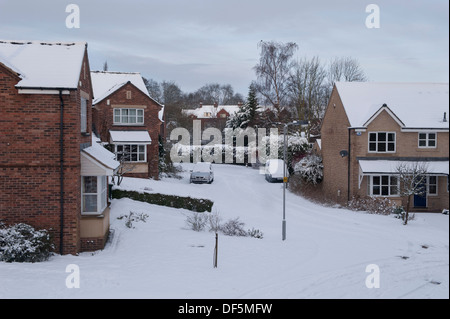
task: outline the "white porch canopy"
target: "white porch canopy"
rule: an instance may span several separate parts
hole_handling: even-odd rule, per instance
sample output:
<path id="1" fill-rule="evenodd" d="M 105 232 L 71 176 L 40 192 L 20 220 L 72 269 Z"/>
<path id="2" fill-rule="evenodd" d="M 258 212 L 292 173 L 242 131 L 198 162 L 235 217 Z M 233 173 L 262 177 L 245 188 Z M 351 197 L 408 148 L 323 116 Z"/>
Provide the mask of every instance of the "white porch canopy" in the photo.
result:
<path id="1" fill-rule="evenodd" d="M 148 145 L 152 143 L 152 141 L 148 131 L 110 131 L 111 141 L 112 144 L 129 144 Z"/>
<path id="2" fill-rule="evenodd" d="M 431 175 L 442 175 L 449 176 L 449 161 L 433 161 L 421 162 L 390 160 L 359 160 L 360 171 L 359 174 L 359 186 L 360 188 L 363 177 L 367 175 L 393 175 L 398 174 L 397 168 L 402 164 L 408 163 L 415 164 L 422 164 L 426 165 L 428 174 Z"/>

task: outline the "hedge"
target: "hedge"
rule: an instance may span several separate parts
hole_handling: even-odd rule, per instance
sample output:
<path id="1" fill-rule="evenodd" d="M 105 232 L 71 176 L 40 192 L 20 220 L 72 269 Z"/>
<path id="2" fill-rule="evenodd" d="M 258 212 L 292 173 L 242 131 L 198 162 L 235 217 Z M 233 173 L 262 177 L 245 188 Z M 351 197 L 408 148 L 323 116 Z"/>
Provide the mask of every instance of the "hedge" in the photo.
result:
<path id="1" fill-rule="evenodd" d="M 138 201 L 145 202 L 151 204 L 170 207 L 175 208 L 181 208 L 189 210 L 196 212 L 211 212 L 212 210 L 213 202 L 209 200 L 205 199 L 198 199 L 189 197 L 185 197 L 173 195 L 143 193 L 141 193 L 134 191 L 129 191 L 114 189 L 112 192 L 112 198 L 116 199 L 127 198 Z"/>

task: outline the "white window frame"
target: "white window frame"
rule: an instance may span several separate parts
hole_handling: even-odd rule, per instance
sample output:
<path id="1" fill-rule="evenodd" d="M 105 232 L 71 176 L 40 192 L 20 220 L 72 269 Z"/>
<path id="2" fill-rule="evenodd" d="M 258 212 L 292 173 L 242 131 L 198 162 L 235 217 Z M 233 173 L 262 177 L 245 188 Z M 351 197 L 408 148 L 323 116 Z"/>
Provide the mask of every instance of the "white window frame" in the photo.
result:
<path id="1" fill-rule="evenodd" d="M 437 148 L 437 132 L 419 132 L 418 135 L 418 148 Z M 420 143 L 421 141 L 425 141 L 426 146 L 421 146 Z M 424 134 L 426 135 L 425 139 L 421 139 L 420 137 L 423 133 Z M 434 134 L 435 136 L 435 138 L 434 139 L 430 139 L 430 134 Z M 434 141 L 435 145 L 434 146 L 430 146 L 430 141 Z"/>
<path id="2" fill-rule="evenodd" d="M 120 154 L 119 147 L 126 148 L 124 147 L 129 147 L 130 151 L 130 156 L 130 160 L 123 162 L 130 163 L 146 163 L 147 161 L 147 145 L 143 144 L 115 144 L 115 152 L 116 158 L 119 162 L 121 159 L 118 155 Z M 136 153 L 136 156 L 137 160 L 133 162 L 131 155 L 134 153 Z M 143 160 L 139 160 L 141 154 L 145 155 L 144 156 Z M 134 148 L 132 147 L 136 147 L 136 152 L 135 152 L 131 152 L 131 150 Z M 143 151 L 139 150 L 143 147 Z"/>
<path id="3" fill-rule="evenodd" d="M 438 182 L 439 177 L 436 175 L 428 175 L 427 178 L 427 195 L 430 196 L 438 196 L 439 192 L 438 188 L 439 180 Z M 430 190 L 430 185 L 431 185 L 435 186 L 436 190 L 436 192 L 435 193 L 431 193 Z M 436 183 L 435 184 L 431 184 L 430 182 L 431 178 L 432 177 L 436 179 Z"/>
<path id="4" fill-rule="evenodd" d="M 81 176 L 81 215 L 99 215 L 103 213 L 107 206 L 107 188 L 108 190 L 107 176 Z M 84 206 L 85 196 L 96 196 L 97 211 L 84 211 Z M 96 178 L 96 193 L 84 193 L 85 178 Z"/>
<path id="5" fill-rule="evenodd" d="M 80 107 L 80 123 L 81 133 L 87 133 L 87 104 L 88 100 L 82 97 L 81 96 Z"/>
<path id="6" fill-rule="evenodd" d="M 369 181 L 369 194 L 370 196 L 379 197 L 399 197 L 400 184 L 400 180 L 398 176 L 394 175 L 370 175 L 369 177 L 368 175 Z M 380 194 L 374 194 L 374 184 L 373 180 L 375 176 L 380 178 L 380 185 L 379 183 L 380 190 Z M 383 195 L 382 188 L 384 187 L 388 187 L 388 195 Z M 383 184 L 383 177 L 388 177 L 388 184 Z M 391 177 L 392 179 L 393 177 L 397 179 L 397 183 L 392 185 L 391 181 Z M 397 191 L 397 193 L 392 194 L 391 191 L 393 187 L 396 187 Z"/>
<path id="7" fill-rule="evenodd" d="M 144 109 L 138 108 L 114 108 L 113 113 L 113 124 L 115 125 L 138 126 L 146 125 L 145 124 L 145 119 L 144 115 L 145 113 Z M 131 111 L 135 111 L 135 115 L 130 115 Z M 134 121 L 134 123 L 132 122 L 129 121 Z"/>
<path id="8" fill-rule="evenodd" d="M 377 132 L 369 132 L 368 137 L 368 153 L 383 153 L 381 154 L 390 153 L 396 153 L 396 139 L 397 135 L 396 132 L 390 132 L 381 131 Z M 379 145 L 380 143 L 384 143 L 386 147 L 386 151 L 379 151 Z M 386 141 L 379 141 L 379 134 L 386 134 Z M 390 143 L 394 143 L 394 150 L 389 152 L 388 148 Z M 370 145 L 372 144 L 375 143 L 376 145 L 376 151 L 370 150 Z M 376 141 L 371 141 L 370 139 L 372 134 L 376 134 Z M 393 141 L 389 141 L 389 134 L 393 134 L 394 135 L 394 139 Z"/>

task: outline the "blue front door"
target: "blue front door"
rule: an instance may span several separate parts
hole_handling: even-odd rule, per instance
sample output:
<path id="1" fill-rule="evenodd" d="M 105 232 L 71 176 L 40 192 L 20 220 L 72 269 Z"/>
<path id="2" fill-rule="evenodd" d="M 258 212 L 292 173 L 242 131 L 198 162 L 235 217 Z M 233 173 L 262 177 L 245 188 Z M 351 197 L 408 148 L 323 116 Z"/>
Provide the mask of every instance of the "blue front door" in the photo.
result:
<path id="1" fill-rule="evenodd" d="M 424 194 L 422 195 L 414 195 L 414 207 L 417 208 L 423 208 L 427 207 L 427 194 L 426 189 L 427 191 L 426 182 L 423 182 L 421 186 L 424 190 Z"/>

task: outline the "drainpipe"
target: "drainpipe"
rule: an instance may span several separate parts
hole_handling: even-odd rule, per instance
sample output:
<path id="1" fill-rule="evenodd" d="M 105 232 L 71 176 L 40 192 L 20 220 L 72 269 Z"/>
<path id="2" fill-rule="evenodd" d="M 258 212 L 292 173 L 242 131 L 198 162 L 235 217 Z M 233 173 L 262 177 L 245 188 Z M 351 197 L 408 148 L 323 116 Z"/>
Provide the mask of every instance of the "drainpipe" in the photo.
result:
<path id="1" fill-rule="evenodd" d="M 63 239 L 64 229 L 63 231 L 64 223 L 64 140 L 63 142 L 64 134 L 64 123 L 63 119 L 64 111 L 64 103 L 62 94 L 62 90 L 59 90 L 60 106 L 60 142 L 59 140 L 60 148 L 60 254 L 63 255 Z"/>
<path id="2" fill-rule="evenodd" d="M 347 195 L 348 193 L 347 200 L 347 205 L 350 201 L 350 191 L 351 177 L 350 173 L 351 163 L 351 132 L 352 128 L 348 128 L 348 167 L 347 190 Z"/>

